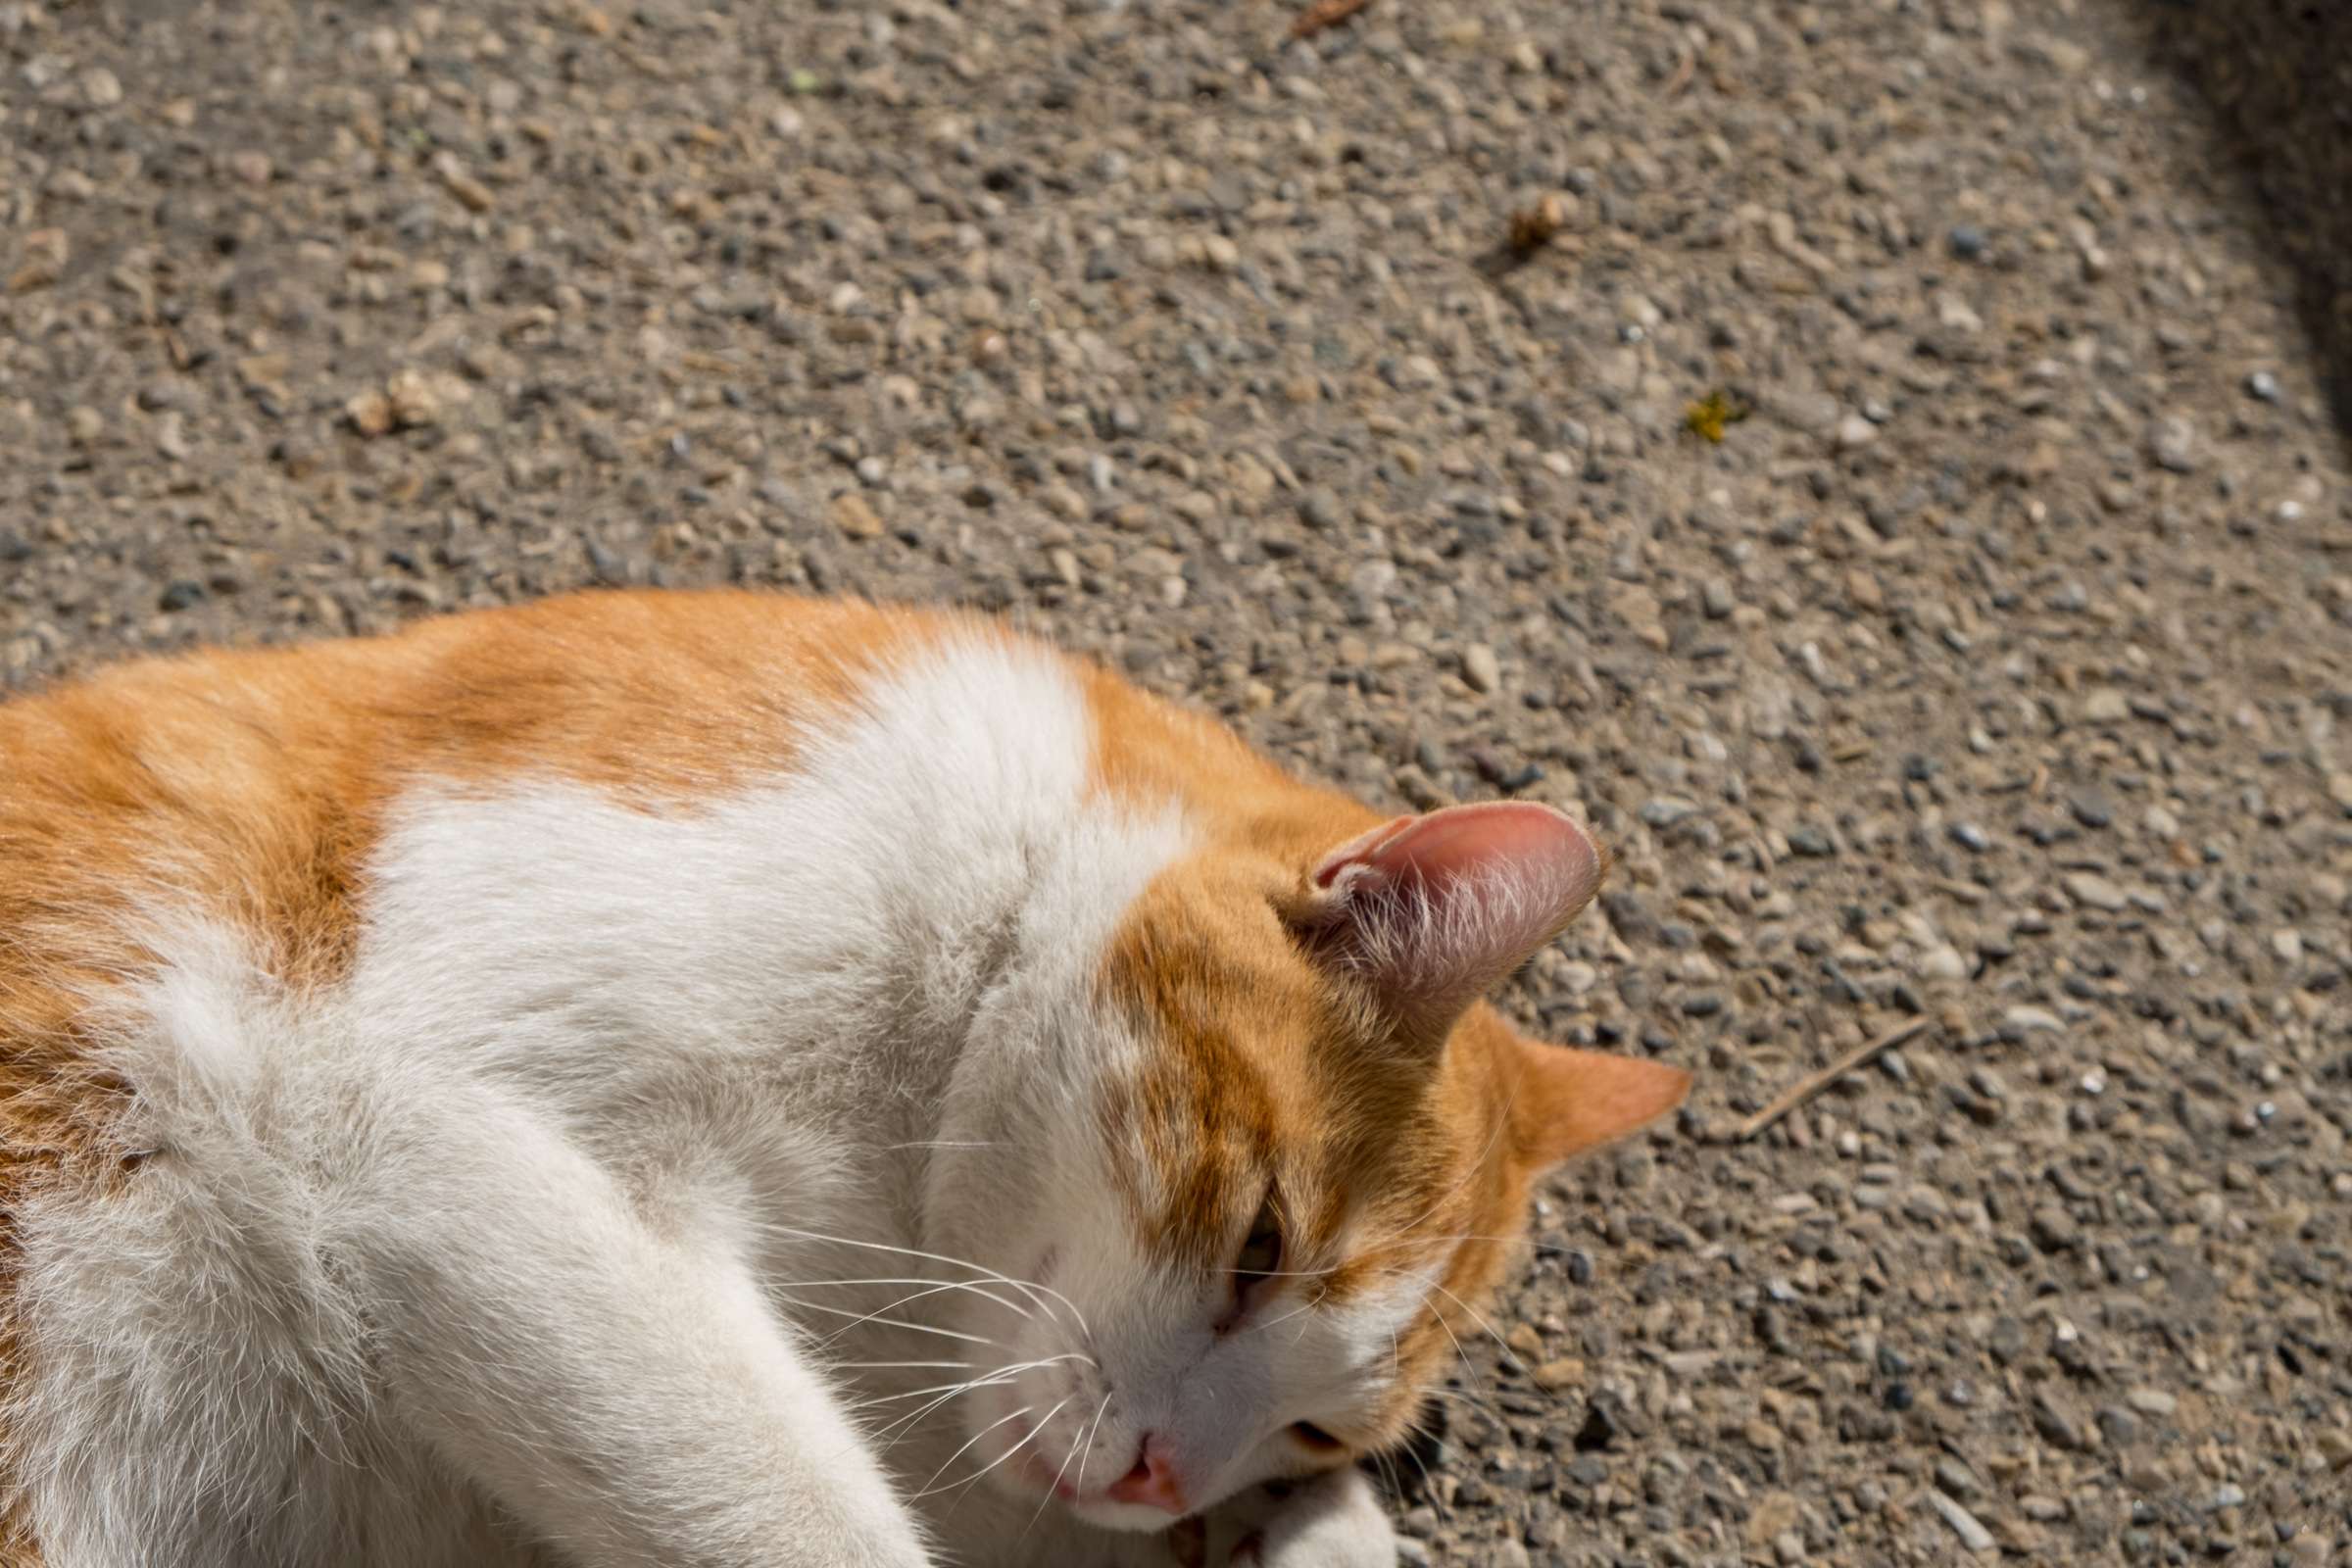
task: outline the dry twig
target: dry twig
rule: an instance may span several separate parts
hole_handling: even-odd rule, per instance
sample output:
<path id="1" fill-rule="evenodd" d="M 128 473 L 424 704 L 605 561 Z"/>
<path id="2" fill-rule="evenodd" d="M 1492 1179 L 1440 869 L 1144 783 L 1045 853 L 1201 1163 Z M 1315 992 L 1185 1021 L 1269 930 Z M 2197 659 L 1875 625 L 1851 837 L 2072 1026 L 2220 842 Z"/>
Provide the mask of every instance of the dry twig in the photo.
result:
<path id="1" fill-rule="evenodd" d="M 1885 1052 L 1912 1040 L 1929 1028 L 1932 1020 L 1920 1016 L 1883 1034 L 1846 1053 L 1836 1061 L 1798 1081 L 1735 1129 L 1731 1142 L 1747 1142 L 1847 1073 L 1861 1067 Z"/>

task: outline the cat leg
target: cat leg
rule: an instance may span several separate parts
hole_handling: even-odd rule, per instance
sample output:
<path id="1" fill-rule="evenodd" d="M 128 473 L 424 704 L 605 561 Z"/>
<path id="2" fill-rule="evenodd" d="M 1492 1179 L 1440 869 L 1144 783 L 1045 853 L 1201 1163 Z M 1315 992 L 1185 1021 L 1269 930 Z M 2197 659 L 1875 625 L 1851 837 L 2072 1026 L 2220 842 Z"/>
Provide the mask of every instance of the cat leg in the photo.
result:
<path id="1" fill-rule="evenodd" d="M 771 1310 L 750 1273 L 721 1249 L 659 1236 L 641 1220 L 611 1174 L 544 1120 L 479 1090 L 443 1083 L 416 1094 L 400 1124 L 380 1130 L 356 1160 L 334 1244 L 375 1328 L 380 1376 L 394 1413 L 547 1544 L 583 1568 L 921 1568 L 929 1559 L 917 1528 L 831 1390 Z"/>
<path id="2" fill-rule="evenodd" d="M 1375 1489 L 1362 1471 L 1348 1467 L 1301 1483 L 1257 1488 L 1211 1513 L 1201 1568 L 1396 1568 L 1397 1548 L 1394 1528 Z"/>

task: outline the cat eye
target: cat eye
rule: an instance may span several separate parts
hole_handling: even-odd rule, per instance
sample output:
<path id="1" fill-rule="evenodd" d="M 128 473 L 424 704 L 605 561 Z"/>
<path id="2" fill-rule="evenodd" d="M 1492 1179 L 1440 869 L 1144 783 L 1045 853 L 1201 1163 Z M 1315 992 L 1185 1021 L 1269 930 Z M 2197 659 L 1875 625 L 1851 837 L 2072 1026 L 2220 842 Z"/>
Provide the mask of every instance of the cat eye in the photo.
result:
<path id="1" fill-rule="evenodd" d="M 1256 1285 L 1279 1271 L 1284 1260 L 1285 1245 L 1279 1220 L 1270 1196 L 1259 1209 L 1244 1242 L 1232 1269 L 1237 1303 Z"/>

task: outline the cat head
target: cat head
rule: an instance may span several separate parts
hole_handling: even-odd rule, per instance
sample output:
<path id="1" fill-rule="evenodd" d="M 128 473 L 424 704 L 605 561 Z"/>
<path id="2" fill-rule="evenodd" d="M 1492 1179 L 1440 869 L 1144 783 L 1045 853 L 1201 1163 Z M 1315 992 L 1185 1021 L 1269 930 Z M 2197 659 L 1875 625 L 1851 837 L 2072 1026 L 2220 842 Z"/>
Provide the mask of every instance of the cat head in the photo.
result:
<path id="1" fill-rule="evenodd" d="M 972 1454 L 994 1458 L 990 1482 L 1108 1528 L 1158 1529 L 1253 1484 L 1330 1469 L 1401 1441 L 1455 1353 L 1456 1342 L 1485 1331 L 1480 1302 L 1513 1256 L 1533 1180 L 1573 1155 L 1640 1129 L 1682 1102 L 1688 1075 L 1657 1063 L 1541 1045 L 1523 1038 L 1479 999 L 1565 927 L 1597 890 L 1605 860 L 1583 829 L 1550 808 L 1521 802 L 1464 806 L 1364 828 L 1357 808 L 1318 797 L 1243 823 L 1164 868 L 1125 914 L 1081 1012 L 1063 1026 L 1053 1086 L 1032 1096 L 1022 1146 L 1034 1180 L 989 1225 L 991 1265 L 1027 1286 L 960 1308 L 1010 1369 L 961 1401 Z"/>

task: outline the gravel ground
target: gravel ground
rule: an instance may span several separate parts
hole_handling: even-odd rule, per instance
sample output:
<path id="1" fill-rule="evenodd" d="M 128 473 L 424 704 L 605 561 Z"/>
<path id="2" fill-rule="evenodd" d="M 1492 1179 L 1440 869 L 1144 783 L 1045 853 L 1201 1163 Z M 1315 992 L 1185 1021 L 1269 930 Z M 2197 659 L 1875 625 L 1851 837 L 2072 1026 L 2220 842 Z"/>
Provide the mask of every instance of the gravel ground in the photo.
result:
<path id="1" fill-rule="evenodd" d="M 1225 714 L 1280 756 L 1396 806 L 1517 792 L 1586 812 L 1621 857 L 1613 892 L 1512 994 L 1528 1022 L 1692 1065 L 1702 1084 L 1681 1126 L 1553 1186 L 1532 1272 L 1503 1298 L 1398 1505 L 1414 1557 L 1468 1564 L 2352 1561 L 2352 476 L 2336 406 L 2352 406 L 2352 7 L 2269 0 L 1382 0 L 1304 42 L 1275 0 L 837 0 L 35 4 L 0 8 L 0 673 L 13 686 L 143 648 L 349 632 L 592 582 L 773 584 L 991 606 Z M 1928 1030 L 1747 1143 L 1730 1132 L 1786 1083 L 1914 1016 Z"/>

